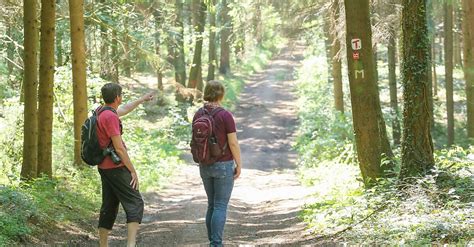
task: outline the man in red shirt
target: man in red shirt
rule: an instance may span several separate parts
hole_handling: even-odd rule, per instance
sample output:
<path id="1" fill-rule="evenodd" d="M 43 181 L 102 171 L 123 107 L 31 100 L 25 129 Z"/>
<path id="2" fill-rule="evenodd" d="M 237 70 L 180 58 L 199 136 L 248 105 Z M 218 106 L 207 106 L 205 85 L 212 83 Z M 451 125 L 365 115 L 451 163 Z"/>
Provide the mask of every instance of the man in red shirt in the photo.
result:
<path id="1" fill-rule="evenodd" d="M 99 236 L 100 246 L 108 246 L 108 236 L 111 231 L 117 215 L 120 203 L 126 212 L 128 233 L 127 246 L 135 246 L 138 227 L 142 220 L 144 204 L 141 195 L 138 190 L 139 184 L 137 175 L 134 167 L 129 158 L 125 144 L 122 139 L 122 125 L 119 117 L 128 113 L 134 109 L 140 104 L 153 98 L 153 93 L 146 94 L 137 100 L 124 105 L 119 108 L 122 102 L 122 89 L 120 85 L 115 83 L 108 83 L 101 88 L 102 97 L 106 105 L 111 110 L 98 109 L 99 114 L 97 128 L 97 133 L 100 145 L 102 149 L 109 147 L 113 148 L 121 160 L 118 164 L 114 163 L 110 155 L 106 156 L 102 163 L 98 166 L 102 184 L 102 203 L 99 220 Z"/>

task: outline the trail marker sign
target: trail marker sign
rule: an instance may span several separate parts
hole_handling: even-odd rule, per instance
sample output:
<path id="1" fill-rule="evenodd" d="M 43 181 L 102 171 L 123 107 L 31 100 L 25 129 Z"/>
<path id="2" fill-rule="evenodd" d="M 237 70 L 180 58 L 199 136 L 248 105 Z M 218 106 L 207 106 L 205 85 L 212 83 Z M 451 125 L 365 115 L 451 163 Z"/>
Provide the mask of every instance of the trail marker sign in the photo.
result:
<path id="1" fill-rule="evenodd" d="M 356 51 L 361 49 L 362 48 L 362 44 L 361 39 L 357 38 L 355 38 L 351 40 L 351 45 L 352 49 Z"/>
<path id="2" fill-rule="evenodd" d="M 360 56 L 359 52 L 355 51 L 356 52 L 353 52 L 352 56 L 353 54 L 353 59 L 355 60 L 359 60 Z"/>

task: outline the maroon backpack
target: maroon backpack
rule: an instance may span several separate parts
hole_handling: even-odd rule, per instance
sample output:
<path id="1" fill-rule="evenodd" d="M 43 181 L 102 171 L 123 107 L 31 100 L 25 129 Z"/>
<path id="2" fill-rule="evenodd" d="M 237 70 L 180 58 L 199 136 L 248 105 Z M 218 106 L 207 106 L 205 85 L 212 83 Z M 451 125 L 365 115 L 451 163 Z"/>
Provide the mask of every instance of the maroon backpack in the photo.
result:
<path id="1" fill-rule="evenodd" d="M 221 157 L 225 154 L 225 152 L 227 145 L 227 141 L 222 149 L 219 145 L 216 136 L 214 132 L 215 129 L 214 116 L 221 111 L 225 110 L 220 107 L 215 108 L 210 112 L 203 106 L 198 112 L 198 117 L 193 120 L 192 125 L 192 137 L 190 145 L 193 158 L 194 162 L 198 163 L 202 165 L 210 165 L 214 163 Z"/>

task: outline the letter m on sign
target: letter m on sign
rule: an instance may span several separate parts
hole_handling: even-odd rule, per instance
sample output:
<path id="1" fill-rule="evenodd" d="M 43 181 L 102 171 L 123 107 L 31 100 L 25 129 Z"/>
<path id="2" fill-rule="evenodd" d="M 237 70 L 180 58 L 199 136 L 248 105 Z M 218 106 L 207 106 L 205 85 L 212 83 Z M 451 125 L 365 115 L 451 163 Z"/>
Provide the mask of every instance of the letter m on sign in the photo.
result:
<path id="1" fill-rule="evenodd" d="M 360 78 L 364 79 L 365 78 L 365 74 L 364 70 L 356 70 L 354 71 L 355 73 L 355 79 L 359 79 Z"/>

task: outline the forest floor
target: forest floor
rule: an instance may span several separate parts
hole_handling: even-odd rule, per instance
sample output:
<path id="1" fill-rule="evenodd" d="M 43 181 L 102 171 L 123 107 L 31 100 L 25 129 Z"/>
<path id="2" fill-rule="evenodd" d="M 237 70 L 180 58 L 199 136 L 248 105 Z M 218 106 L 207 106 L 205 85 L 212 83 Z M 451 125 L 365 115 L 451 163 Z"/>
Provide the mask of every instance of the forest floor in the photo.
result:
<path id="1" fill-rule="evenodd" d="M 283 49 L 279 55 L 275 56 L 264 70 L 246 79 L 246 84 L 234 111 L 243 158 L 243 168 L 241 176 L 236 182 L 230 202 L 224 236 L 225 244 L 233 246 L 239 245 L 252 246 L 260 245 L 295 246 L 329 244 L 320 241 L 312 242 L 310 234 L 298 215 L 303 205 L 311 201 L 312 188 L 302 186 L 298 180 L 296 168 L 297 153 L 290 148 L 296 136 L 297 118 L 296 99 L 294 95 L 295 83 L 294 72 L 303 58 L 304 46 L 295 45 Z M 198 246 L 208 244 L 204 218 L 207 204 L 207 200 L 197 167 L 192 161 L 190 154 L 182 157 L 187 162 L 170 180 L 171 182 L 160 191 L 143 194 L 146 206 L 144 218 L 139 231 L 138 242 L 139 246 Z M 124 246 L 126 239 L 126 226 L 122 209 L 110 238 L 110 246 Z M 97 245 L 97 236 L 90 236 L 76 243 L 83 245 Z"/>

